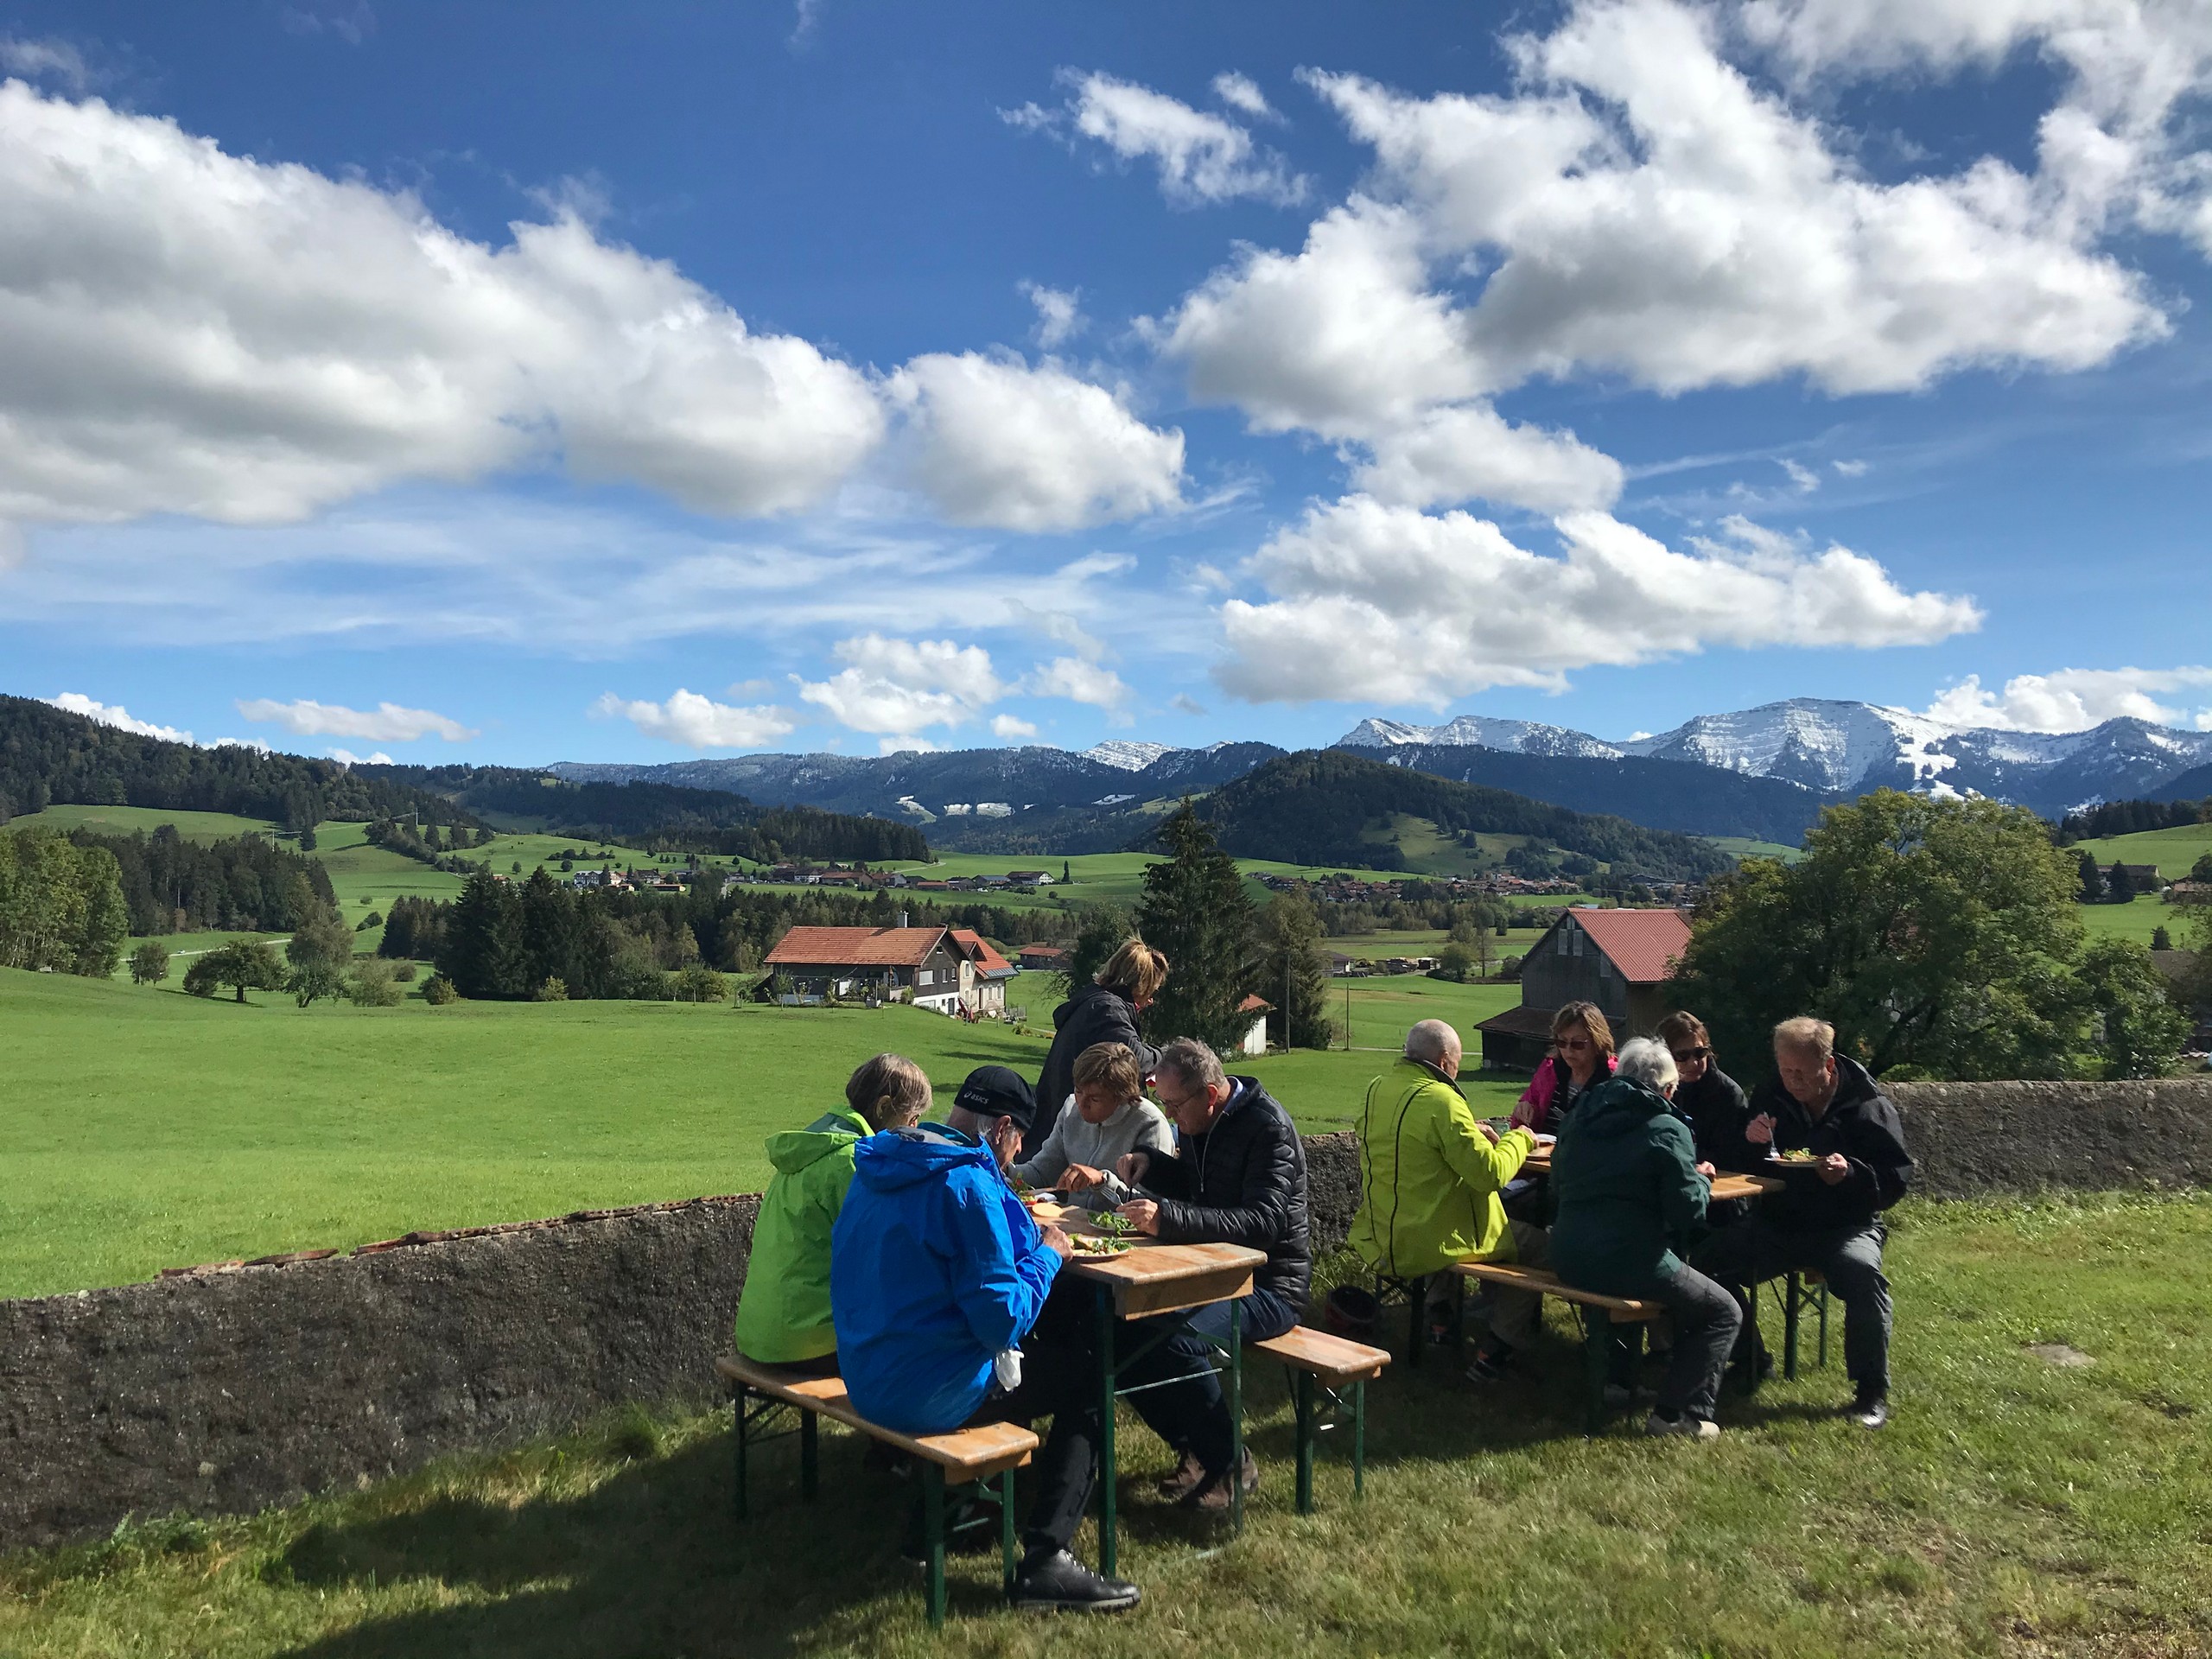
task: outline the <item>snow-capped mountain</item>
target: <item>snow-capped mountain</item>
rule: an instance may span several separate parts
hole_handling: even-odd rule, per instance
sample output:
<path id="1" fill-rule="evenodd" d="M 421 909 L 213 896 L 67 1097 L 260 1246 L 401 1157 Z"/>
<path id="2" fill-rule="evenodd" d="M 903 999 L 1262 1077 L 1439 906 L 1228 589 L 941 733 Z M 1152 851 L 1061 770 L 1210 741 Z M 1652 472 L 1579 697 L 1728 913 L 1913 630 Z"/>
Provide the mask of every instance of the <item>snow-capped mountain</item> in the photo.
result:
<path id="1" fill-rule="evenodd" d="M 1141 772 L 1166 754 L 1174 752 L 1173 746 L 1154 742 L 1122 740 L 1106 740 L 1081 753 L 1084 758 L 1124 771 Z"/>
<path id="2" fill-rule="evenodd" d="M 1667 760 L 1688 760 L 1759 776 L 1783 778 L 1815 789 L 1839 791 L 1875 786 L 1864 779 L 1895 784 L 1901 766 L 1920 785 L 1938 781 L 1956 762 L 1942 747 L 1955 734 L 1952 729 L 1903 709 L 1841 701 L 1794 699 L 1740 712 L 1698 716 L 1669 732 L 1621 744 L 1626 753 Z"/>
<path id="3" fill-rule="evenodd" d="M 1443 725 L 1428 727 L 1378 718 L 1364 719 L 1336 743 L 1338 748 L 1388 750 L 1402 747 L 1478 747 L 1519 753 L 1615 760 L 1624 752 L 1622 747 L 1580 732 L 1536 722 L 1463 715 Z"/>

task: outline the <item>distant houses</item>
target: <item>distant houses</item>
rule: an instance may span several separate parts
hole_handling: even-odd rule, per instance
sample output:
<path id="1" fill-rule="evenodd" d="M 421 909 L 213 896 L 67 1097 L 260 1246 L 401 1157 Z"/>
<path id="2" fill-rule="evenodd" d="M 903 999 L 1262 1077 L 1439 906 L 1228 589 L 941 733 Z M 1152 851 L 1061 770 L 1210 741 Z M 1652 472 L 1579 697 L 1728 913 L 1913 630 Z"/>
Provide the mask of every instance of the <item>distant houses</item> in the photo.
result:
<path id="1" fill-rule="evenodd" d="M 1649 1034 L 1666 1011 L 1664 985 L 1690 944 L 1691 931 L 1686 915 L 1675 909 L 1602 909 L 1577 907 L 1565 911 L 1526 954 L 1521 970 L 1522 1005 L 1478 1023 L 1484 1066 L 1533 1071 L 1549 1050 L 1551 1018 L 1557 1008 L 1573 1001 L 1588 1001 L 1600 1007 L 1619 1041 L 1636 1034 Z"/>
<path id="2" fill-rule="evenodd" d="M 902 1001 L 942 1013 L 995 1017 L 1004 1012 L 1004 983 L 1018 971 L 995 948 L 971 930 L 938 927 L 796 926 L 789 930 L 766 958 L 772 975 L 781 975 L 791 988 L 785 1000 L 795 1003 L 873 997 L 884 1001 Z"/>
<path id="3" fill-rule="evenodd" d="M 1065 972 L 1070 965 L 1070 953 L 1065 948 L 1049 944 L 1035 944 L 1021 946 L 1016 954 L 1019 965 L 1025 971 Z"/>

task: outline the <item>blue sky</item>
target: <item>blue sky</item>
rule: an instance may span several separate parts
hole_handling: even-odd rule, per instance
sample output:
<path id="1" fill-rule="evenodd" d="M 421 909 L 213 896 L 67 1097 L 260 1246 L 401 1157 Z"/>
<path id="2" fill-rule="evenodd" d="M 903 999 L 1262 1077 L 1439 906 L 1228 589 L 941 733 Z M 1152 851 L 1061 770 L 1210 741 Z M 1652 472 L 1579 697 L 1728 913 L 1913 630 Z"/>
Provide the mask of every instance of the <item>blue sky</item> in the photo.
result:
<path id="1" fill-rule="evenodd" d="M 1853 697 L 2040 730 L 2130 714 L 2212 726 L 2208 289 L 2212 154 L 2202 149 L 2212 18 L 2185 0 L 1599 0 L 1500 13 L 1485 7 L 542 6 L 512 9 L 324 0 L 181 7 L 0 3 L 0 644 L 6 688 L 195 734 L 405 760 L 668 758 L 743 749 L 1334 738 L 1361 716 L 1521 715 L 1618 737 L 1787 696 Z"/>

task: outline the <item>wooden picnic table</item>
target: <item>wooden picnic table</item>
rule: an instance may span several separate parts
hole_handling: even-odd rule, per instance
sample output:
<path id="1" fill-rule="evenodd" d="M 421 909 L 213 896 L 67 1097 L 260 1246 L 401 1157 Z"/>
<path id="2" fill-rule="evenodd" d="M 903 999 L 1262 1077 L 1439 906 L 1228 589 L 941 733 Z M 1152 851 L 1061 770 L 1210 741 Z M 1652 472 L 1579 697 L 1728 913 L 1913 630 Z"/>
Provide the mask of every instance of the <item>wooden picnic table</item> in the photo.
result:
<path id="1" fill-rule="evenodd" d="M 1241 1313 L 1236 1300 L 1251 1293 L 1254 1272 L 1268 1260 L 1264 1251 L 1224 1243 L 1171 1244 L 1138 1236 L 1126 1252 L 1110 1255 L 1074 1255 L 1065 1270 L 1093 1286 L 1096 1294 L 1097 1332 L 1103 1405 L 1099 1454 L 1099 1573 L 1111 1578 L 1117 1564 L 1116 1402 L 1122 1392 L 1116 1383 L 1122 1369 L 1174 1334 L 1171 1329 L 1156 1332 L 1130 1354 L 1117 1353 L 1117 1322 L 1125 1319 L 1187 1313 L 1219 1302 L 1230 1303 L 1230 1331 L 1226 1348 L 1227 1402 L 1232 1426 L 1231 1526 L 1241 1529 L 1243 1452 Z M 1080 1207 L 1032 1203 L 1030 1211 L 1039 1223 L 1054 1223 L 1074 1236 L 1100 1236 Z"/>
<path id="2" fill-rule="evenodd" d="M 1747 1173 L 1722 1171 L 1712 1179 L 1709 1196 L 1713 1202 L 1758 1198 L 1780 1192 L 1785 1184 L 1780 1175 Z M 1537 1147 L 1521 1166 L 1523 1173 L 1548 1176 L 1551 1169 L 1553 1146 L 1547 1144 Z"/>

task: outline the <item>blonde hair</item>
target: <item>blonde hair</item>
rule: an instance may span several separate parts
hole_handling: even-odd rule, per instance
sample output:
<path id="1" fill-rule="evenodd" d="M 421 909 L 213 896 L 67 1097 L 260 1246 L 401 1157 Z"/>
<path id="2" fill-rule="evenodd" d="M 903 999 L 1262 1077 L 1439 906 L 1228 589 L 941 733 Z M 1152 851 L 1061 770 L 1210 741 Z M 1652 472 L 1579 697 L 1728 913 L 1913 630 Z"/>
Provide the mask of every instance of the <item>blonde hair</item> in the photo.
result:
<path id="1" fill-rule="evenodd" d="M 933 1103 L 932 1088 L 923 1069 L 913 1061 L 898 1054 L 887 1052 L 876 1055 L 858 1067 L 849 1079 L 845 1091 L 849 1106 L 878 1129 L 908 1127 L 918 1122 Z"/>
<path id="2" fill-rule="evenodd" d="M 1169 963 L 1164 954 L 1134 937 L 1124 941 L 1096 972 L 1094 982 L 1117 993 L 1132 1002 L 1147 1002 L 1156 996 L 1169 974 Z"/>
<path id="3" fill-rule="evenodd" d="M 1553 1017 L 1551 1030 L 1554 1042 L 1572 1027 L 1579 1026 L 1588 1034 L 1599 1055 L 1610 1057 L 1615 1053 L 1614 1039 L 1609 1024 L 1601 1010 L 1592 1001 L 1579 1001 L 1568 1003 L 1559 1009 Z"/>
<path id="4" fill-rule="evenodd" d="M 1136 1056 L 1126 1045 L 1116 1041 L 1092 1045 L 1077 1056 L 1072 1071 L 1072 1082 L 1075 1088 L 1099 1087 L 1108 1090 L 1117 1101 L 1135 1100 L 1142 1093 L 1142 1080 Z"/>
<path id="5" fill-rule="evenodd" d="M 1773 1044 L 1777 1050 L 1786 1048 L 1801 1054 L 1808 1054 L 1825 1063 L 1834 1058 L 1835 1032 L 1832 1024 L 1811 1016 L 1800 1016 L 1781 1021 L 1773 1029 Z"/>

